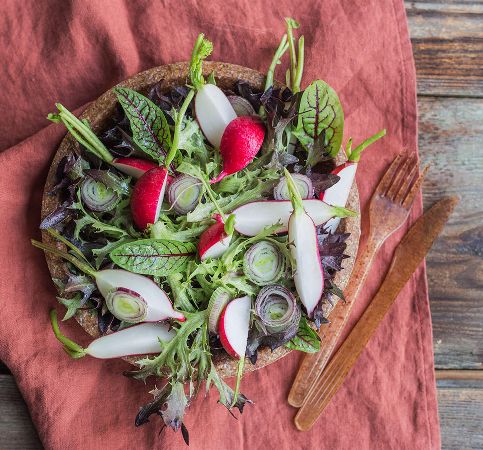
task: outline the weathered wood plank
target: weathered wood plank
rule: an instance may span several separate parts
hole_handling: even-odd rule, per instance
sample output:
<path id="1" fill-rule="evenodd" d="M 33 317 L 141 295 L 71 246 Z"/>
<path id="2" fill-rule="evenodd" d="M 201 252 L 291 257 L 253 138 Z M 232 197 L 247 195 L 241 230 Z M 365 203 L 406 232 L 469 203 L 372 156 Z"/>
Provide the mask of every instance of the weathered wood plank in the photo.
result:
<path id="1" fill-rule="evenodd" d="M 462 2 L 413 1 L 406 3 L 406 7 L 417 72 L 418 91 L 420 95 L 483 97 L 483 20 L 483 2 Z"/>
<path id="2" fill-rule="evenodd" d="M 479 380 L 437 380 L 439 409 L 441 429 L 442 448 L 446 450 L 477 449 L 483 449 L 483 381 Z"/>
<path id="3" fill-rule="evenodd" d="M 27 408 L 11 375 L 0 375 L 0 448 L 3 450 L 31 450 L 43 449 L 32 423 Z"/>
<path id="4" fill-rule="evenodd" d="M 420 123 L 419 128 L 419 141 L 422 164 L 432 163 L 423 187 L 423 194 L 426 208 L 445 194 L 458 194 L 461 200 L 442 235 L 435 243 L 427 259 L 432 316 L 436 367 L 443 369 L 483 369 L 483 209 L 482 205 L 483 187 L 483 152 L 481 148 L 483 140 L 483 99 L 463 99 L 429 98 L 419 98 Z"/>

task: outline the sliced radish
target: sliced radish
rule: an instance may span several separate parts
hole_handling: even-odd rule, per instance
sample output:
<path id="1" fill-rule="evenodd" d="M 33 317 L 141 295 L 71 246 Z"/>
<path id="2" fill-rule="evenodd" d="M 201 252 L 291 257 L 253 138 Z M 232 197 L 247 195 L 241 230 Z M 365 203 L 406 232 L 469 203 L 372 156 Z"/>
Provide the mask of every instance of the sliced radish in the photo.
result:
<path id="1" fill-rule="evenodd" d="M 168 172 L 166 168 L 162 167 L 156 167 L 146 172 L 136 183 L 132 192 L 130 204 L 134 222 L 138 228 L 143 230 L 150 224 L 154 224 L 159 217 L 163 201 L 168 179 Z"/>
<path id="2" fill-rule="evenodd" d="M 265 134 L 265 127 L 258 117 L 248 116 L 245 116 L 236 118 L 230 122 L 224 131 L 220 146 L 220 152 L 223 159 L 223 169 L 217 177 L 210 181 L 210 183 L 216 183 L 226 176 L 237 172 L 245 168 L 254 158 L 262 146 Z"/>
<path id="3" fill-rule="evenodd" d="M 294 210 L 290 217 L 288 225 L 288 235 L 292 255 L 296 262 L 296 268 L 294 278 L 296 289 L 299 296 L 307 311 L 308 316 L 312 317 L 315 308 L 319 302 L 322 296 L 324 287 L 324 277 L 320 259 L 318 242 L 316 230 L 314 222 L 310 216 L 305 212 L 303 203 L 299 192 L 294 182 L 289 173 L 285 169 L 289 189 L 292 199 Z"/>
<path id="4" fill-rule="evenodd" d="M 95 278 L 98 289 L 106 300 L 106 303 L 112 314 L 119 319 L 128 321 L 133 323 L 140 322 L 155 322 L 164 320 L 168 318 L 173 318 L 181 321 L 185 321 L 184 314 L 174 310 L 168 297 L 164 291 L 150 279 L 144 276 L 119 269 L 107 269 L 95 272 Z"/>
<path id="5" fill-rule="evenodd" d="M 335 168 L 331 173 L 339 176 L 340 178 L 338 182 L 325 191 L 320 194 L 319 198 L 327 203 L 331 205 L 345 207 L 350 193 L 351 188 L 354 182 L 358 163 L 349 161 Z M 340 222 L 340 218 L 334 218 L 329 220 L 325 226 L 325 230 L 334 233 L 336 230 Z"/>
<path id="6" fill-rule="evenodd" d="M 122 172 L 137 179 L 141 177 L 144 173 L 154 168 L 158 168 L 158 164 L 154 163 L 154 162 L 139 158 L 124 157 L 114 158 L 112 165 Z"/>
<path id="7" fill-rule="evenodd" d="M 205 260 L 208 258 L 218 258 L 222 256 L 229 247 L 231 241 L 232 235 L 228 235 L 225 230 L 225 225 L 222 220 L 218 215 L 216 218 L 217 222 L 212 225 L 201 234 L 199 243 L 198 244 L 198 253 L 201 260 Z"/>
<path id="8" fill-rule="evenodd" d="M 218 333 L 218 327 L 220 316 L 227 304 L 230 300 L 230 293 L 222 287 L 218 287 L 213 293 L 210 298 L 207 310 L 208 312 L 208 328 L 211 333 L 216 334 Z"/>
<path id="9" fill-rule="evenodd" d="M 221 315 L 219 322 L 219 330 L 220 340 L 226 352 L 235 358 L 240 358 L 244 356 L 246 351 L 248 336 L 250 318 L 251 300 L 249 296 L 245 296 L 233 300 L 227 304 Z"/>
<path id="10" fill-rule="evenodd" d="M 161 346 L 159 341 L 168 342 L 175 336 L 175 332 L 169 328 L 169 325 L 164 323 L 143 323 L 103 336 L 91 342 L 85 350 L 87 354 L 96 358 L 107 359 L 135 355 L 153 354 L 161 352 Z"/>
<path id="11" fill-rule="evenodd" d="M 219 148 L 225 129 L 231 121 L 237 117 L 236 113 L 227 97 L 220 88 L 212 84 L 204 84 L 197 91 L 195 99 L 195 111 L 197 120 L 206 138 L 215 148 Z"/>
<path id="12" fill-rule="evenodd" d="M 247 236 L 254 236 L 262 231 L 265 228 L 280 223 L 279 233 L 286 232 L 288 228 L 288 222 L 293 210 L 292 204 L 289 200 L 256 201 L 246 204 L 234 210 L 232 213 L 235 217 L 235 228 L 237 232 Z M 331 218 L 352 216 L 356 214 L 343 208 L 332 206 L 316 199 L 303 200 L 303 205 L 305 210 L 313 220 L 316 225 L 321 225 Z"/>

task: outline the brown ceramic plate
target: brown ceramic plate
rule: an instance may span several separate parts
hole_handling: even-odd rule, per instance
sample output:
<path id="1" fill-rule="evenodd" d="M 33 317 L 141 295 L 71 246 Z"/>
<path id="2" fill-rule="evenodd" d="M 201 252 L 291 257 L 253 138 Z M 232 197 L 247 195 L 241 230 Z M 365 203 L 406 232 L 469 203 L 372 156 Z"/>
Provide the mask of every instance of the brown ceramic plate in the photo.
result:
<path id="1" fill-rule="evenodd" d="M 143 93 L 147 92 L 153 84 L 160 82 L 166 90 L 186 83 L 188 72 L 188 63 L 184 62 L 162 66 L 145 71 L 119 84 L 119 86 L 127 87 Z M 262 90 L 265 82 L 265 75 L 251 69 L 231 64 L 210 61 L 203 64 L 206 75 L 214 71 L 216 75 L 217 85 L 223 89 L 233 89 L 235 82 L 240 79 L 248 82 L 253 88 Z M 335 283 L 343 289 L 346 285 L 352 270 L 359 243 L 360 231 L 360 222 L 358 217 L 341 220 L 340 231 L 351 232 L 346 252 L 350 257 L 344 261 L 344 269 L 336 274 Z M 82 119 L 87 119 L 95 132 L 101 132 L 105 127 L 108 119 L 113 113 L 117 100 L 113 91 L 109 90 L 90 105 L 82 115 Z M 56 169 L 62 157 L 73 151 L 78 144 L 68 134 L 62 141 L 52 162 L 44 190 L 42 209 L 42 217 L 46 216 L 58 206 L 59 198 L 45 194 L 53 188 Z M 255 366 L 249 363 L 245 365 L 245 371 L 252 371 L 274 362 L 291 351 L 283 347 L 272 352 L 267 348 L 260 349 L 258 360 Z M 79 311 L 76 316 L 77 321 L 93 338 L 99 335 L 96 316 L 88 311 Z M 226 377 L 235 375 L 238 362 L 224 353 L 215 358 L 217 368 L 222 376 Z M 52 277 L 66 279 L 65 265 L 58 257 L 47 254 L 46 258 Z M 354 184 L 349 197 L 347 208 L 359 212 L 359 202 L 357 188 Z M 44 242 L 58 244 L 47 233 L 43 233 Z M 131 362 L 135 360 L 126 358 Z"/>

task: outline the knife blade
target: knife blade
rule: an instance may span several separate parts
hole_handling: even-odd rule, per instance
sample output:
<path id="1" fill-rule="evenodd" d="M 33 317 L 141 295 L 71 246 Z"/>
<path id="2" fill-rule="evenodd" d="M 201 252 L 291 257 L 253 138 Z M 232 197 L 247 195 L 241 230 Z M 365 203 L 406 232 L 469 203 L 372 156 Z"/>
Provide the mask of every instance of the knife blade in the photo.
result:
<path id="1" fill-rule="evenodd" d="M 296 427 L 302 431 L 309 430 L 340 387 L 387 312 L 402 289 L 420 264 L 444 226 L 459 200 L 457 196 L 443 198 L 433 206 L 414 223 L 396 248 L 392 262 L 383 282 L 378 291 L 361 317 L 339 349 L 334 355 L 325 369 L 312 386 L 294 420 Z"/>

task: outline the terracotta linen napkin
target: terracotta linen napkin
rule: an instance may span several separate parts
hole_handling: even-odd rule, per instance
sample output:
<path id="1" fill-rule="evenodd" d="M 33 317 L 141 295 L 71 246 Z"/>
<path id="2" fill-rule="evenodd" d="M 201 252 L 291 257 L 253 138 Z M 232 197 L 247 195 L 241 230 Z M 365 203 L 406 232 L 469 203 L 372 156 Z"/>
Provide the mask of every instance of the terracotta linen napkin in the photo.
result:
<path id="1" fill-rule="evenodd" d="M 48 449 L 185 449 L 181 436 L 167 430 L 158 436 L 160 422 L 155 420 L 135 430 L 133 422 L 138 406 L 150 400 L 149 387 L 121 375 L 128 365 L 121 361 L 104 361 L 87 358 L 73 362 L 61 349 L 50 330 L 48 310 L 57 305 L 54 290 L 42 253 L 30 246 L 29 237 L 39 237 L 40 205 L 43 186 L 52 157 L 65 131 L 61 126 L 49 125 L 44 116 L 53 109 L 56 100 L 73 109 L 92 100 L 119 81 L 149 67 L 188 59 L 196 35 L 203 30 L 215 45 L 213 59 L 235 63 L 265 71 L 284 29 L 283 16 L 292 16 L 301 22 L 306 45 L 305 83 L 319 77 L 327 81 L 339 92 L 346 114 L 346 139 L 351 135 L 356 143 L 385 127 L 389 134 L 364 154 L 357 177 L 363 211 L 375 184 L 399 149 L 417 152 L 417 126 L 414 66 L 402 0 L 325 0 L 299 1 L 277 0 L 122 2 L 109 0 L 19 1 L 2 1 L 0 20 L 0 117 L 0 168 L 0 300 L 1 304 L 0 357 L 10 368 L 25 399 L 44 446 Z M 429 309 L 424 265 L 409 282 L 343 386 L 312 430 L 303 434 L 293 427 L 294 410 L 285 402 L 301 356 L 295 352 L 267 368 L 244 376 L 242 392 L 256 403 L 236 421 L 217 403 L 217 393 L 212 391 L 205 400 L 201 397 L 190 407 L 186 419 L 193 449 L 427 449 L 440 447 Z M 353 323 L 378 287 L 402 231 L 385 245 L 351 317 Z M 90 341 L 83 330 L 73 321 L 63 324 L 64 332 L 83 345 Z M 414 220 L 423 210 L 418 199 L 410 218 Z"/>

